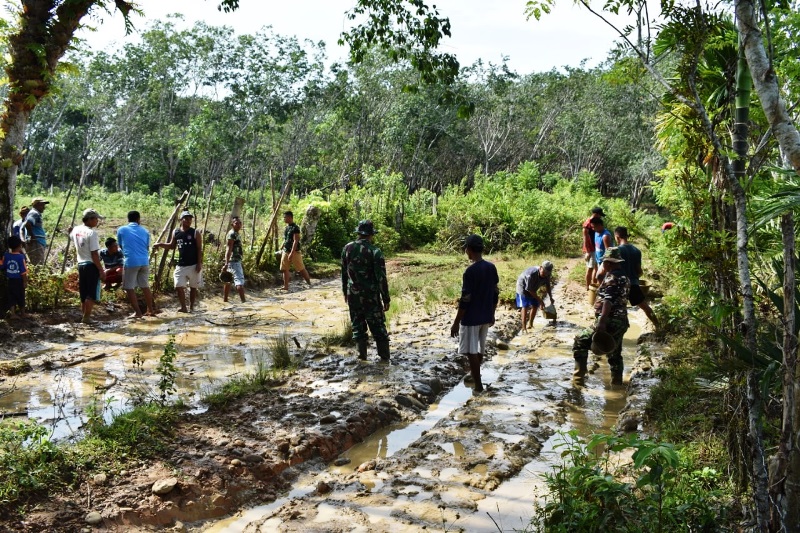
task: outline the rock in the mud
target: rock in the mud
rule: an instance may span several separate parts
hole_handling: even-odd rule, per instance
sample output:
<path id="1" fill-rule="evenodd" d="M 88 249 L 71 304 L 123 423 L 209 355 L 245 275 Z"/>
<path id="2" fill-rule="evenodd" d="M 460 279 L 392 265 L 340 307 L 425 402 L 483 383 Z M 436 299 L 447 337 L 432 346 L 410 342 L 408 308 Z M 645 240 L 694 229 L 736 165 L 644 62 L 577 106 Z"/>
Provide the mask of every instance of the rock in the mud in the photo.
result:
<path id="1" fill-rule="evenodd" d="M 320 424 L 324 424 L 323 425 L 335 423 L 337 419 L 336 415 L 330 414 L 328 414 L 320 419 Z"/>
<path id="2" fill-rule="evenodd" d="M 171 531 L 178 532 L 184 532 L 187 530 L 185 525 L 184 523 L 180 521 L 176 521 L 176 522 Z"/>
<path id="3" fill-rule="evenodd" d="M 233 459 L 230 464 L 233 466 L 240 466 L 242 465 L 242 461 L 239 459 Z"/>
<path id="4" fill-rule="evenodd" d="M 421 383 L 414 383 L 413 386 L 414 391 L 418 394 L 425 397 L 431 398 L 435 396 L 434 392 L 433 392 L 432 388 L 425 384 Z"/>
<path id="5" fill-rule="evenodd" d="M 291 446 L 290 442 L 286 441 L 283 441 L 279 443 L 277 447 L 278 451 L 285 454 L 286 453 L 290 450 Z"/>
<path id="6" fill-rule="evenodd" d="M 103 519 L 100 513 L 96 511 L 92 511 L 86 515 L 85 520 L 87 524 L 93 525 L 97 525 L 101 523 Z"/>
<path id="7" fill-rule="evenodd" d="M 432 389 L 434 395 L 437 395 L 443 391 L 443 387 L 442 383 L 440 379 L 436 377 L 430 378 L 423 378 L 419 379 L 419 382 L 426 385 Z"/>
<path id="8" fill-rule="evenodd" d="M 395 406 L 393 403 L 385 399 L 381 399 L 378 403 L 378 407 L 390 408 L 394 408 Z"/>
<path id="9" fill-rule="evenodd" d="M 171 477 L 158 480 L 152 486 L 151 490 L 153 494 L 160 495 L 164 495 L 169 493 L 174 489 L 178 482 L 177 477 Z"/>
<path id="10" fill-rule="evenodd" d="M 624 412 L 620 417 L 617 425 L 619 431 L 623 433 L 636 432 L 642 420 L 641 413 L 635 410 Z"/>
<path id="11" fill-rule="evenodd" d="M 244 440 L 241 439 L 237 439 L 233 442 L 233 446 L 238 447 L 244 447 L 245 445 L 245 444 Z"/>
<path id="12" fill-rule="evenodd" d="M 510 345 L 506 342 L 502 340 L 498 339 L 495 343 L 496 348 L 499 350 L 508 350 Z"/>
<path id="13" fill-rule="evenodd" d="M 342 466 L 350 463 L 351 461 L 352 460 L 346 457 L 340 457 L 335 460 L 334 463 L 335 466 Z"/>
<path id="14" fill-rule="evenodd" d="M 101 486 L 106 484 L 107 480 L 107 475 L 104 473 L 99 473 L 93 476 L 93 481 L 95 485 Z"/>
<path id="15" fill-rule="evenodd" d="M 364 463 L 363 463 L 357 468 L 357 472 L 364 472 L 374 470 L 377 464 L 376 460 L 371 460 Z"/>
<path id="16" fill-rule="evenodd" d="M 410 398 L 406 396 L 397 394 L 395 397 L 395 401 L 399 404 L 406 407 L 410 407 L 413 405 Z"/>
<path id="17" fill-rule="evenodd" d="M 330 492 L 332 490 L 330 486 L 327 482 L 323 481 L 319 481 L 317 484 L 316 488 L 316 492 L 319 494 L 326 494 Z"/>
<path id="18" fill-rule="evenodd" d="M 247 463 L 252 464 L 256 464 L 261 462 L 264 460 L 263 457 L 257 454 L 253 453 L 244 456 L 244 461 Z"/>

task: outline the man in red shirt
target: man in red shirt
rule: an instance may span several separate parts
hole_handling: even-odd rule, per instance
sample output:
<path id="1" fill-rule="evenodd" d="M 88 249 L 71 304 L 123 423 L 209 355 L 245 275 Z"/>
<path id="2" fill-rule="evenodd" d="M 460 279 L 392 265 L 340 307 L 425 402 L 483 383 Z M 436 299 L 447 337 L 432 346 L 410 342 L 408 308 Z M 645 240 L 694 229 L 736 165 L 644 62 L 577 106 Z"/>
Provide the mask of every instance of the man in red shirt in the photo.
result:
<path id="1" fill-rule="evenodd" d="M 585 280 L 587 290 L 594 281 L 598 266 L 595 256 L 594 233 L 590 222 L 593 218 L 600 217 L 605 217 L 602 207 L 595 207 L 591 209 L 591 214 L 582 225 L 583 237 L 583 245 L 582 249 L 587 270 Z"/>

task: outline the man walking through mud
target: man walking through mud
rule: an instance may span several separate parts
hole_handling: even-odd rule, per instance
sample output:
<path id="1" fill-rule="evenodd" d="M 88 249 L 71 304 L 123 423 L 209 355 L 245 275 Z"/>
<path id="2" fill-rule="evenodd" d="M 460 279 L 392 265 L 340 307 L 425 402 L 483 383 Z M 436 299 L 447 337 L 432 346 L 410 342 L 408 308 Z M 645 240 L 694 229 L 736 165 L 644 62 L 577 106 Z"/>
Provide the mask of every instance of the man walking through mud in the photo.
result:
<path id="1" fill-rule="evenodd" d="M 642 266 L 642 255 L 640 250 L 632 244 L 628 243 L 628 232 L 626 227 L 622 226 L 617 226 L 614 231 L 614 236 L 624 262 L 621 267 L 624 274 L 630 281 L 631 285 L 629 293 L 629 301 L 632 306 L 638 306 L 650 320 L 658 330 L 659 324 L 657 318 L 653 310 L 649 305 L 641 288 L 639 280 L 643 273 Z"/>
<path id="2" fill-rule="evenodd" d="M 245 291 L 245 277 L 242 263 L 243 257 L 243 247 L 240 232 L 242 228 L 242 224 L 241 219 L 237 216 L 233 216 L 231 220 L 231 230 L 228 232 L 226 240 L 227 244 L 222 272 L 230 272 L 232 279 L 228 281 L 224 281 L 223 290 L 223 301 L 228 302 L 231 280 L 234 285 L 242 303 L 246 302 Z"/>
<path id="3" fill-rule="evenodd" d="M 202 268 L 203 258 L 202 235 L 192 227 L 193 216 L 191 212 L 183 211 L 180 217 L 180 227 L 176 229 L 167 243 L 158 243 L 153 247 L 171 250 L 177 248 L 179 257 L 174 273 L 174 283 L 180 304 L 179 312 L 185 313 L 194 311 L 198 290 L 202 285 Z M 186 299 L 186 285 L 190 288 L 189 307 L 187 310 Z"/>
<path id="4" fill-rule="evenodd" d="M 299 226 L 294 223 L 292 210 L 284 212 L 284 221 L 287 225 L 284 232 L 284 241 L 281 254 L 280 267 L 283 277 L 283 290 L 288 292 L 291 276 L 289 267 L 293 267 L 301 276 L 310 287 L 311 283 L 310 277 L 305 267 L 300 249 L 300 239 L 301 231 Z"/>
<path id="5" fill-rule="evenodd" d="M 614 247 L 606 249 L 602 262 L 605 273 L 603 277 L 594 306 L 596 321 L 593 326 L 584 330 L 574 338 L 573 351 L 575 366 L 573 377 L 577 380 L 582 380 L 587 375 L 588 351 L 592 345 L 592 338 L 596 332 L 607 332 L 613 339 L 615 344 L 613 349 L 607 355 L 612 377 L 612 384 L 617 385 L 623 384 L 622 376 L 624 367 L 621 353 L 623 337 L 629 326 L 627 315 L 627 308 L 630 282 L 621 269 L 621 265 L 624 261 L 618 248 Z"/>
<path id="6" fill-rule="evenodd" d="M 586 267 L 585 282 L 587 291 L 594 282 L 596 275 L 598 266 L 597 261 L 595 256 L 594 231 L 591 224 L 591 220 L 596 217 L 604 217 L 605 215 L 601 207 L 595 207 L 591 209 L 591 214 L 582 225 L 582 233 L 583 241 L 582 250 Z"/>
<path id="7" fill-rule="evenodd" d="M 473 234 L 465 239 L 464 250 L 472 264 L 465 270 L 462 280 L 462 290 L 458 305 L 458 310 L 450 331 L 451 337 L 459 337 L 459 354 L 467 355 L 475 392 L 482 392 L 484 388 L 481 379 L 480 369 L 483 359 L 488 330 L 495 322 L 495 311 L 499 301 L 499 277 L 495 266 L 482 258 L 484 244 L 481 237 Z"/>
<path id="8" fill-rule="evenodd" d="M 372 332 L 380 359 L 385 362 L 390 361 L 389 337 L 385 321 L 385 312 L 389 309 L 390 299 L 384 257 L 382 251 L 372 243 L 374 236 L 377 232 L 371 220 L 362 220 L 358 224 L 356 231 L 358 238 L 344 246 L 341 256 L 341 280 L 345 301 L 348 305 L 353 331 L 353 337 L 358 347 L 358 359 L 367 360 L 367 327 Z"/>

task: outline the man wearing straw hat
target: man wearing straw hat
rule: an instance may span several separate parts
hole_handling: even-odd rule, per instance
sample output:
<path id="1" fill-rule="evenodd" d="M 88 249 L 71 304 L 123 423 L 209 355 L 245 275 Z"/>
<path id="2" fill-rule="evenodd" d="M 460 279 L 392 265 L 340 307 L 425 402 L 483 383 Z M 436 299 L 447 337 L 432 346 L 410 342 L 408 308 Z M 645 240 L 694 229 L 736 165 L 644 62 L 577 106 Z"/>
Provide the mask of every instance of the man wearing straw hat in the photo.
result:
<path id="1" fill-rule="evenodd" d="M 584 330 L 574 338 L 573 353 L 575 364 L 574 378 L 581 380 L 586 376 L 589 348 L 598 355 L 607 354 L 612 377 L 612 384 L 619 385 L 623 384 L 622 375 L 624 366 L 621 353 L 623 337 L 629 326 L 627 315 L 627 308 L 630 282 L 621 269 L 621 265 L 624 261 L 618 247 L 606 248 L 603 260 L 605 275 L 599 288 L 594 306 L 596 321 L 593 326 Z"/>
<path id="2" fill-rule="evenodd" d="M 46 239 L 46 234 L 43 225 L 42 213 L 50 202 L 41 198 L 34 198 L 31 203 L 31 208 L 27 215 L 25 223 L 25 229 L 30 239 L 26 247 L 29 262 L 34 265 L 44 265 L 46 248 L 47 244 Z"/>

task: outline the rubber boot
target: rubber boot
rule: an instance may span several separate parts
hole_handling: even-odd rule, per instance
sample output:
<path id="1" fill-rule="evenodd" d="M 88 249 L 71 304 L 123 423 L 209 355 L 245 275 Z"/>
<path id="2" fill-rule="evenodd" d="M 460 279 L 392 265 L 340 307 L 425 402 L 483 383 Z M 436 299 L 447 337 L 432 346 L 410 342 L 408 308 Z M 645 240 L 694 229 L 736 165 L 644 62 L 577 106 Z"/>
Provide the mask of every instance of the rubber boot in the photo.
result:
<path id="1" fill-rule="evenodd" d="M 611 371 L 612 378 L 611 383 L 613 385 L 623 385 L 623 368 L 612 368 Z"/>
<path id="2" fill-rule="evenodd" d="M 575 369 L 573 373 L 573 378 L 581 379 L 585 377 L 588 371 L 587 364 L 587 356 L 582 358 L 575 358 Z"/>
<path id="3" fill-rule="evenodd" d="M 390 356 L 389 339 L 385 340 L 376 340 L 376 345 L 378 354 L 381 360 L 387 362 L 390 360 Z"/>
<path id="4" fill-rule="evenodd" d="M 358 351 L 358 358 L 361 360 L 367 360 L 367 339 L 360 339 L 357 341 Z"/>

